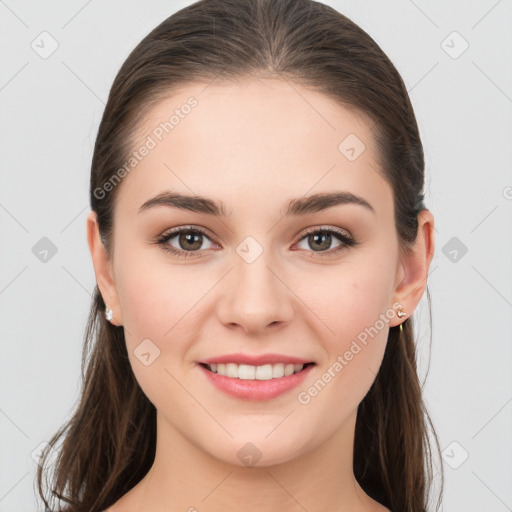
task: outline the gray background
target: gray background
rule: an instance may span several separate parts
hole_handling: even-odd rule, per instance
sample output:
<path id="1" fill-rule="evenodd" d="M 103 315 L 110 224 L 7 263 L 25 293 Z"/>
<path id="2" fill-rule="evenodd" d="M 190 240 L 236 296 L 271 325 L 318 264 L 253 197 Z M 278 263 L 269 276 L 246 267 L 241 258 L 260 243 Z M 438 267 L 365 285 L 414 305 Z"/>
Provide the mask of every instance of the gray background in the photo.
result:
<path id="1" fill-rule="evenodd" d="M 335 1 L 325 1 L 356 22 L 376 40 L 398 68 L 410 92 L 425 147 L 427 174 L 427 205 L 435 215 L 437 244 L 429 282 L 433 313 L 432 352 L 429 348 L 428 310 L 425 296 L 415 314 L 419 328 L 420 372 L 423 380 L 431 363 L 424 394 L 443 448 L 446 485 L 443 510 L 447 512 L 499 512 L 512 510 L 512 464 L 511 233 L 512 187 L 510 142 L 512 103 L 512 0 L 449 1 L 439 0 Z M 35 510 L 33 486 L 36 464 L 31 455 L 69 416 L 79 392 L 81 346 L 95 278 L 86 241 L 85 221 L 88 210 L 88 175 L 96 132 L 112 80 L 131 49 L 157 24 L 190 1 L 31 1 L 0 0 L 0 211 L 1 233 L 0 316 L 0 512 L 21 512 Z M 49 245 L 48 238 L 58 251 L 42 260 L 41 249 Z M 40 54 L 51 50 L 52 38 L 59 46 L 50 56 Z"/>

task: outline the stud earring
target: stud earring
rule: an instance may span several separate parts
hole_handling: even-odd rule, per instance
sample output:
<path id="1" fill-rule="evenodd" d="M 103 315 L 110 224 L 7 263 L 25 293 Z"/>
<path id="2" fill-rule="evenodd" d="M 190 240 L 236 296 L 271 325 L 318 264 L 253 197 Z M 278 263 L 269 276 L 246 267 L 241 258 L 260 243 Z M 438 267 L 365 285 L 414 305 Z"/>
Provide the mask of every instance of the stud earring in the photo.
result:
<path id="1" fill-rule="evenodd" d="M 113 316 L 113 310 L 111 309 L 107 309 L 106 307 L 105 312 L 105 317 L 107 321 L 108 321 L 112 320 Z"/>

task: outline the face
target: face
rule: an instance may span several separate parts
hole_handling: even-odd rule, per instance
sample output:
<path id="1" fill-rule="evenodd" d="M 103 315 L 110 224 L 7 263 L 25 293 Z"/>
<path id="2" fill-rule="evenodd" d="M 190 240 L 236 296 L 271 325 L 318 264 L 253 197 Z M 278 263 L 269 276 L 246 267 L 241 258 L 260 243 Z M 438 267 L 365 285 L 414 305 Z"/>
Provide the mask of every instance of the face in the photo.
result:
<path id="1" fill-rule="evenodd" d="M 114 307 L 114 323 L 124 326 L 130 363 L 141 387 L 156 408 L 164 426 L 217 459 L 242 466 L 244 451 L 258 453 L 259 465 L 276 464 L 307 453 L 337 433 L 342 432 L 374 380 L 384 354 L 389 327 L 400 323 L 396 316 L 397 287 L 404 275 L 395 227 L 392 189 L 380 172 L 371 124 L 362 116 L 319 93 L 275 79 L 249 79 L 241 83 L 190 84 L 155 106 L 138 129 L 134 151 L 145 144 L 148 149 L 119 185 L 114 217 L 114 248 L 111 263 L 113 288 L 102 290 L 106 303 Z M 214 374 L 200 363 L 227 355 L 252 357 L 278 353 L 277 359 L 296 358 L 309 363 L 297 375 L 259 381 L 249 368 L 249 380 L 241 379 Z M 200 196 L 212 201 L 197 212 L 191 200 L 147 202 L 165 193 L 176 195 Z M 311 197 L 337 193 L 329 201 Z M 177 108 L 171 130 L 165 123 Z"/>

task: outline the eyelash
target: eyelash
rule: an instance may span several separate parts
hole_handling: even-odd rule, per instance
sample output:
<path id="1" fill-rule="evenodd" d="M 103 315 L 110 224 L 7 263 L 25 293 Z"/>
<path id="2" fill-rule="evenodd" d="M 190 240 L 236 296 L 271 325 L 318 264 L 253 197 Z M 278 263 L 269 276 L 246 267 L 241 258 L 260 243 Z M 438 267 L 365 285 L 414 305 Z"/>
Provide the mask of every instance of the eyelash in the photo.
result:
<path id="1" fill-rule="evenodd" d="M 308 228 L 296 243 L 300 242 L 312 234 L 325 233 L 335 236 L 342 244 L 335 248 L 325 251 L 307 251 L 314 252 L 315 256 L 311 255 L 310 257 L 316 257 L 316 255 L 323 257 L 327 257 L 339 252 L 350 247 L 354 247 L 359 243 L 353 238 L 347 235 L 343 231 L 333 228 Z M 170 240 L 183 233 L 194 234 L 199 233 L 209 239 L 212 238 L 203 229 L 193 226 L 190 226 L 177 229 L 162 235 L 155 240 L 156 245 L 161 245 L 163 249 L 169 252 L 179 258 L 195 257 L 193 254 L 201 251 L 185 251 L 177 249 L 166 243 Z"/>

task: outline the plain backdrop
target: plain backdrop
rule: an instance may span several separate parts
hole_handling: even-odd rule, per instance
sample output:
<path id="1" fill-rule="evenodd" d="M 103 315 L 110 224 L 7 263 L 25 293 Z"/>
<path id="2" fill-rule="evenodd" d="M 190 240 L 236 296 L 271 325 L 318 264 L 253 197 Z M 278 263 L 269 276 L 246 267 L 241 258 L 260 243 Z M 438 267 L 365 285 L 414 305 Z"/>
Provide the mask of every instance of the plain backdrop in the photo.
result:
<path id="1" fill-rule="evenodd" d="M 511 174 L 512 60 L 512 2 L 508 0 L 451 1 L 441 0 L 333 0 L 325 2 L 351 18 L 374 38 L 401 73 L 413 102 L 425 150 L 427 179 L 426 202 L 436 218 L 436 251 L 428 284 L 432 297 L 433 330 L 430 334 L 425 296 L 415 314 L 421 379 L 426 377 L 425 397 L 442 445 L 446 480 L 443 508 L 444 512 L 503 512 L 512 510 L 512 371 L 511 314 L 512 310 L 511 249 L 512 178 Z M 113 78 L 133 47 L 158 23 L 192 1 L 76 0 L 34 1 L 0 0 L 0 222 L 1 228 L 0 311 L 0 512 L 27 512 L 35 510 L 34 481 L 38 448 L 68 419 L 79 392 L 82 343 L 95 277 L 86 240 L 85 221 L 89 209 L 88 184 L 92 151 L 101 115 Z"/>

